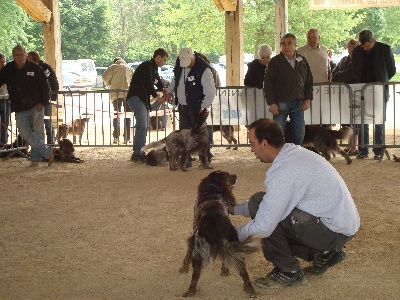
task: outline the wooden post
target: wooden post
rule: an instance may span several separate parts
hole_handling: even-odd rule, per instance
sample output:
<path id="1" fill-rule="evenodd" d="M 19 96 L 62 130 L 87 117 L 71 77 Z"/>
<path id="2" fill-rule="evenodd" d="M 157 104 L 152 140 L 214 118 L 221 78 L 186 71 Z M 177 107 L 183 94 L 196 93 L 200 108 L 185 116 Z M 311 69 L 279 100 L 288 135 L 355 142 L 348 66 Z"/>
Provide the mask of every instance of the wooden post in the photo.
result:
<path id="1" fill-rule="evenodd" d="M 244 50 L 243 27 L 243 5 L 242 0 L 237 1 L 236 11 L 232 12 L 225 12 L 225 20 L 226 42 L 226 86 L 242 86 L 244 83 Z"/>
<path id="2" fill-rule="evenodd" d="M 286 33 L 287 33 L 288 23 L 288 0 L 281 0 L 275 2 L 275 54 L 279 54 L 281 49 L 280 44 L 281 37 Z"/>
<path id="3" fill-rule="evenodd" d="M 57 0 L 41 0 L 52 13 L 51 17 L 50 22 L 43 22 L 44 46 L 44 61 L 51 66 L 55 71 L 61 88 L 62 86 L 62 65 L 61 42 L 60 24 L 59 1 Z"/>

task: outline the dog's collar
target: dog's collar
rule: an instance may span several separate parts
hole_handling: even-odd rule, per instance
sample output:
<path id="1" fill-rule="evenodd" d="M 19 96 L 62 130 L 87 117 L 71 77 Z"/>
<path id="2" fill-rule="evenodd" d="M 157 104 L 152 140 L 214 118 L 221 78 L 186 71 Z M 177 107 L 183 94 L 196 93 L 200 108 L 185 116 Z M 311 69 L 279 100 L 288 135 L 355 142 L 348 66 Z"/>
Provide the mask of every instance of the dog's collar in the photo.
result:
<path id="1" fill-rule="evenodd" d="M 221 191 L 220 187 L 214 184 L 210 183 L 209 183 L 206 185 L 214 187 L 220 191 Z"/>

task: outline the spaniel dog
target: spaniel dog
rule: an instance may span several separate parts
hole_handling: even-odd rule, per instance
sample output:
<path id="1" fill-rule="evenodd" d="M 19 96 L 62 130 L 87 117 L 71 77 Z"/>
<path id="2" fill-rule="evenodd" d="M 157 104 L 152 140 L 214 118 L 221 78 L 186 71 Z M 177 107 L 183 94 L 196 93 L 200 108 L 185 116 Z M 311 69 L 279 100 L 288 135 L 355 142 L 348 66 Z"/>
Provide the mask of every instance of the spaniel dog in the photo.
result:
<path id="1" fill-rule="evenodd" d="M 338 130 L 333 130 L 317 125 L 305 125 L 305 134 L 302 145 L 304 147 L 314 147 L 319 154 L 321 154 L 328 162 L 330 159 L 330 151 L 335 151 L 340 153 L 346 160 L 347 164 L 351 164 L 352 160 L 345 151 L 340 148 L 337 141 L 338 139 L 347 141 L 349 137 L 353 134 L 353 130 L 349 127 L 345 126 Z M 290 133 L 290 122 L 287 122 L 285 129 L 285 138 L 286 142 L 291 142 Z"/>
<path id="2" fill-rule="evenodd" d="M 219 257 L 222 261 L 221 276 L 229 276 L 229 266 L 235 266 L 244 282 L 244 289 L 250 297 L 255 297 L 256 293 L 251 283 L 245 264 L 245 255 L 256 252 L 261 249 L 261 239 L 254 235 L 250 236 L 242 242 L 239 242 L 237 232 L 230 220 L 228 214 L 228 206 L 234 206 L 236 201 L 232 191 L 237 179 L 237 175 L 228 173 L 223 171 L 214 171 L 202 179 L 198 187 L 197 199 L 194 208 L 194 218 L 192 235 L 188 239 L 188 249 L 179 273 L 187 273 L 191 263 L 193 270 L 192 279 L 189 288 L 182 296 L 185 297 L 193 297 L 196 293 L 197 285 L 202 268 Z"/>
<path id="3" fill-rule="evenodd" d="M 178 161 L 179 160 L 180 169 L 184 172 L 187 171 L 185 165 L 186 161 L 190 159 L 190 155 L 197 152 L 199 156 L 201 164 L 198 168 L 205 169 L 212 169 L 207 158 L 207 152 L 209 145 L 209 141 L 208 130 L 206 124 L 206 120 L 209 113 L 206 109 L 202 109 L 196 116 L 191 129 L 176 130 L 170 133 L 166 138 L 159 141 L 153 142 L 143 147 L 142 151 L 153 149 L 161 149 L 165 146 L 169 159 L 170 170 L 176 170 Z"/>
<path id="4" fill-rule="evenodd" d="M 73 144 L 76 144 L 76 137 L 79 136 L 79 144 L 81 144 L 82 137 L 85 130 L 86 124 L 88 121 L 89 123 L 90 118 L 79 118 L 81 119 L 77 119 L 72 123 L 64 124 L 60 124 L 58 129 L 57 138 L 58 142 L 61 138 L 67 138 L 68 135 L 71 134 L 73 135 Z"/>
<path id="5" fill-rule="evenodd" d="M 74 151 L 75 153 L 75 149 L 72 142 L 68 139 L 63 138 L 59 142 L 59 147 L 58 151 L 55 152 L 55 159 L 59 160 L 58 159 L 62 162 L 77 163 L 83 163 L 84 161 L 79 158 L 76 157 Z"/>

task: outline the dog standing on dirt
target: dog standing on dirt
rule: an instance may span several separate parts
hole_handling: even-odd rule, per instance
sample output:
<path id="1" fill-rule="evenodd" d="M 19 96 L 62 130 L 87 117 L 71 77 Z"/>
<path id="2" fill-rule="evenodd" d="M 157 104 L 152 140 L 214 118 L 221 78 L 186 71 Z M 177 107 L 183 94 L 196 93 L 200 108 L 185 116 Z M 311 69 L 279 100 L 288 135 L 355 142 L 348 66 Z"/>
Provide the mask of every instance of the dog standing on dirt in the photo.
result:
<path id="1" fill-rule="evenodd" d="M 239 242 L 237 232 L 230 220 L 228 214 L 228 205 L 235 206 L 236 201 L 232 191 L 237 179 L 237 175 L 228 173 L 223 171 L 214 171 L 202 179 L 198 187 L 197 198 L 194 209 L 194 218 L 192 235 L 188 239 L 188 249 L 179 273 L 187 273 L 191 262 L 193 270 L 192 279 L 189 288 L 182 296 L 185 297 L 193 297 L 196 293 L 197 285 L 202 268 L 208 264 L 214 262 L 218 256 L 222 261 L 221 276 L 229 276 L 229 266 L 236 267 L 244 282 L 244 289 L 249 297 L 255 297 L 256 293 L 251 283 L 245 264 L 245 255 L 256 252 L 261 249 L 261 239 L 253 235 L 248 237 L 245 241 Z"/>
<path id="2" fill-rule="evenodd" d="M 234 135 L 235 131 L 234 126 L 232 125 L 212 125 L 213 132 L 221 131 L 222 135 L 228 142 L 231 146 L 232 143 L 237 144 L 238 142 Z M 239 147 L 234 147 L 233 150 L 237 150 L 238 148 Z M 227 149 L 230 149 L 230 147 L 227 147 Z"/>
<path id="3" fill-rule="evenodd" d="M 209 145 L 209 141 L 208 130 L 206 124 L 206 120 L 209 113 L 207 109 L 203 109 L 197 114 L 191 129 L 176 130 L 172 132 L 165 138 L 159 141 L 153 142 L 143 147 L 141 150 L 144 151 L 152 149 L 161 149 L 165 146 L 169 158 L 170 170 L 177 170 L 178 159 L 180 167 L 183 172 L 187 172 L 185 164 L 190 157 L 190 155 L 197 152 L 199 156 L 201 164 L 198 168 L 207 169 L 212 169 L 207 158 L 207 152 Z"/>
<path id="4" fill-rule="evenodd" d="M 79 143 L 81 144 L 82 137 L 86 127 L 86 123 L 89 122 L 90 118 L 79 118 L 81 119 L 76 119 L 73 123 L 65 124 L 60 124 L 58 130 L 57 136 L 57 140 L 59 140 L 62 138 L 66 139 L 69 134 L 73 134 L 73 144 L 76 144 L 76 136 L 79 136 Z"/>
<path id="5" fill-rule="evenodd" d="M 345 126 L 338 130 L 333 130 L 317 125 L 305 125 L 305 134 L 302 145 L 304 147 L 314 147 L 328 162 L 330 159 L 330 151 L 335 151 L 340 153 L 346 160 L 347 164 L 351 164 L 352 160 L 345 151 L 340 148 L 337 140 L 346 140 L 353 134 L 353 130 L 349 127 Z M 290 122 L 287 122 L 285 129 L 285 141 L 290 143 Z"/>

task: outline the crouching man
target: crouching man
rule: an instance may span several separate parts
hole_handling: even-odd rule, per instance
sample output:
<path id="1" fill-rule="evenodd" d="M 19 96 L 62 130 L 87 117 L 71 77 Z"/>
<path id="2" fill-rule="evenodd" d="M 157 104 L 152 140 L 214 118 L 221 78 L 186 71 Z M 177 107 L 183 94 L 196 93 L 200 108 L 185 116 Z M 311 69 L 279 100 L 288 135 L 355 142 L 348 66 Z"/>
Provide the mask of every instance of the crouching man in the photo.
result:
<path id="1" fill-rule="evenodd" d="M 251 124 L 249 128 L 249 139 L 251 150 L 262 162 L 272 163 L 266 174 L 264 184 L 266 192 L 259 192 L 251 196 L 249 200 L 228 209 L 231 213 L 251 217 L 252 221 L 236 228 L 240 241 L 252 234 L 262 232 L 265 237 L 262 242 L 264 257 L 274 265 L 274 269 L 264 277 L 256 279 L 255 284 L 262 288 L 296 286 L 305 283 L 304 272 L 308 272 L 315 275 L 323 274 L 329 268 L 341 262 L 347 256 L 343 249 L 357 231 L 360 225 L 360 219 L 356 206 L 346 185 L 342 178 L 330 163 L 321 156 L 297 145 L 285 143 L 282 129 L 276 122 L 270 119 L 259 119 Z M 303 271 L 296 257 L 313 263 Z"/>

